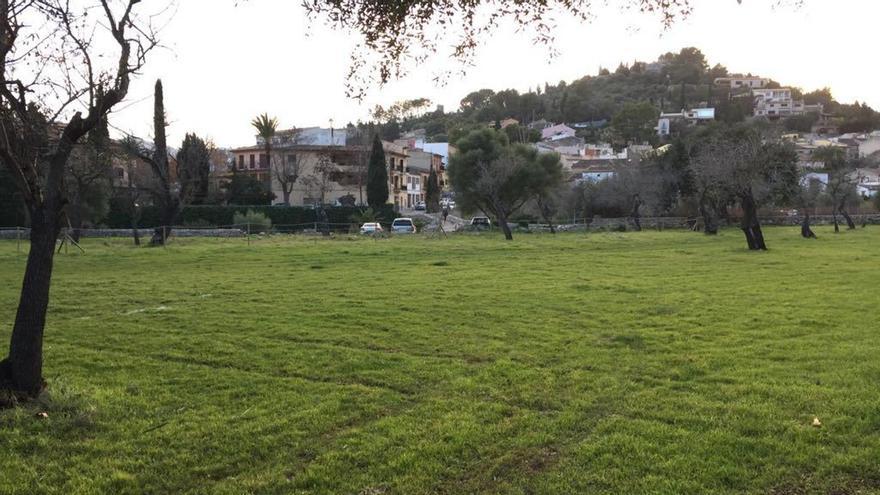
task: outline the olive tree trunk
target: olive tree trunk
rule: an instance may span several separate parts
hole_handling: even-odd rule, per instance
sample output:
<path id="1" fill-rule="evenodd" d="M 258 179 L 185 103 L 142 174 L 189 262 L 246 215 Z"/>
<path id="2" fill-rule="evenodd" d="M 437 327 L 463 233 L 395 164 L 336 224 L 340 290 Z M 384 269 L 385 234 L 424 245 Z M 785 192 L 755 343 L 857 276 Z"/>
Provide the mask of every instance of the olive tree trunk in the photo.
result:
<path id="1" fill-rule="evenodd" d="M 842 202 L 838 208 L 841 214 L 844 218 L 847 224 L 849 230 L 857 228 L 853 220 L 848 213 L 845 208 L 845 204 Z"/>
<path id="2" fill-rule="evenodd" d="M 741 223 L 741 228 L 744 233 L 750 250 L 767 250 L 767 248 L 763 235 L 757 213 L 757 206 L 750 190 L 740 195 L 741 204 L 743 211 L 743 217 Z"/>
<path id="3" fill-rule="evenodd" d="M 716 235 L 718 232 L 718 223 L 713 210 L 709 205 L 707 205 L 705 200 L 701 200 L 699 203 L 699 210 L 704 222 L 704 233 L 707 235 Z"/>
<path id="4" fill-rule="evenodd" d="M 801 227 L 801 234 L 803 238 L 818 238 L 813 231 L 812 232 L 809 212 L 805 208 L 805 213 L 802 220 Z"/>
<path id="5" fill-rule="evenodd" d="M 0 365 L 0 385 L 24 396 L 34 397 L 45 387 L 42 377 L 42 342 L 51 281 L 55 248 L 60 229 L 57 213 L 42 207 L 31 211 L 30 249 L 26 264 L 18 308 L 16 315 L 11 338 L 8 357 Z"/>
<path id="6" fill-rule="evenodd" d="M 540 194 L 536 199 L 537 205 L 543 219 L 547 225 L 552 235 L 556 233 L 556 229 L 553 223 L 552 218 L 552 213 L 550 205 L 546 201 Z"/>
<path id="7" fill-rule="evenodd" d="M 635 194 L 633 198 L 633 204 L 630 215 L 632 222 L 636 231 L 640 231 L 642 230 L 640 222 L 640 207 L 642 203 L 639 194 Z"/>
<path id="8" fill-rule="evenodd" d="M 497 219 L 500 227 L 503 233 L 506 240 L 513 240 L 512 232 L 508 223 L 507 213 L 503 209 L 499 209 L 496 213 Z"/>

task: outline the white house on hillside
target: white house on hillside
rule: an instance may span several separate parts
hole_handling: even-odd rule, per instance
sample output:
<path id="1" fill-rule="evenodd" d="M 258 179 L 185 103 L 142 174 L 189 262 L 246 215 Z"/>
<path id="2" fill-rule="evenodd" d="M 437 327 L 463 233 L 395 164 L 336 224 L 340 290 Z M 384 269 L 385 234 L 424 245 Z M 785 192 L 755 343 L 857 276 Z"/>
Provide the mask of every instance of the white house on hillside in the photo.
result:
<path id="1" fill-rule="evenodd" d="M 612 163 L 607 161 L 603 161 L 597 164 L 595 160 L 584 160 L 577 163 L 572 167 L 575 182 L 580 184 L 585 183 L 597 183 L 609 179 L 615 175 L 615 171 Z"/>
<path id="2" fill-rule="evenodd" d="M 718 86 L 728 86 L 732 89 L 745 88 L 753 89 L 762 88 L 770 81 L 764 78 L 747 76 L 745 77 L 719 77 L 714 80 L 714 84 Z"/>
<path id="3" fill-rule="evenodd" d="M 564 124 L 558 124 L 543 129 L 541 130 L 542 136 L 542 140 L 550 140 L 574 137 L 576 133 L 576 130 Z"/>

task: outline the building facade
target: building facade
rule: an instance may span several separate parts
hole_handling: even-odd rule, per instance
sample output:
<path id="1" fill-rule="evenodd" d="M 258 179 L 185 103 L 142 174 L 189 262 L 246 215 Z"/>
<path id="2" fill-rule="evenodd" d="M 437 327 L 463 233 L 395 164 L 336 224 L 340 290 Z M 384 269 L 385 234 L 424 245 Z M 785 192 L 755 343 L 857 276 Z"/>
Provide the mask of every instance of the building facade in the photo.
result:
<path id="1" fill-rule="evenodd" d="M 296 206 L 358 204 L 366 204 L 366 179 L 371 147 L 359 145 L 332 145 L 292 144 L 288 143 L 273 145 L 271 160 L 266 157 L 265 148 L 261 145 L 232 149 L 236 172 L 252 175 L 263 183 L 275 195 L 274 204 L 285 203 Z M 403 148 L 388 142 L 383 142 L 389 179 L 389 202 L 399 206 L 406 203 L 406 163 L 408 156 Z"/>

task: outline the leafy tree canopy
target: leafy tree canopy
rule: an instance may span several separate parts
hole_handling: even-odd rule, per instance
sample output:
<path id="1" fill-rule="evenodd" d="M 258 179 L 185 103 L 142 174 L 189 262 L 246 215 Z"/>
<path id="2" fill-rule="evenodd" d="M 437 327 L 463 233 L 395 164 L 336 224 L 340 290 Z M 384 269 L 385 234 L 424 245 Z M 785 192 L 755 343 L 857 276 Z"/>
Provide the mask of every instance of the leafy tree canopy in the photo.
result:
<path id="1" fill-rule="evenodd" d="M 383 0 L 308 0 L 303 3 L 308 13 L 327 22 L 330 26 L 359 34 L 363 41 L 361 49 L 353 54 L 348 83 L 349 96 L 363 97 L 367 87 L 376 82 L 383 84 L 394 78 L 404 75 L 408 66 L 417 64 L 436 52 L 439 46 L 450 46 L 450 52 L 445 55 L 466 63 L 472 60 L 481 39 L 491 34 L 502 21 L 511 22 L 532 34 L 535 42 L 550 45 L 554 40 L 554 19 L 562 14 L 588 23 L 594 14 L 594 2 L 587 0 L 522 0 L 514 2 L 491 2 L 483 0 L 417 0 L 402 2 L 391 2 Z M 618 0 L 613 3 L 623 11 L 640 11 L 658 16 L 661 23 L 667 26 L 689 15 L 692 10 L 691 0 Z M 438 39 L 436 27 L 442 31 L 458 33 L 455 39 Z M 376 64 L 368 62 L 378 56 Z"/>

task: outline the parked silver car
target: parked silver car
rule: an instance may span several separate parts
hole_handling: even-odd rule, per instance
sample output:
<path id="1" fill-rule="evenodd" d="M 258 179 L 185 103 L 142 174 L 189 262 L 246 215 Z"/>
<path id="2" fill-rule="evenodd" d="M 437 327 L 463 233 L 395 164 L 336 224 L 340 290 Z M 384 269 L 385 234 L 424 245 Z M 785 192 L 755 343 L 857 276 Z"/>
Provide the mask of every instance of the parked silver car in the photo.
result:
<path id="1" fill-rule="evenodd" d="M 417 230 L 411 218 L 402 217 L 394 219 L 392 223 L 391 230 L 394 233 L 401 233 L 414 234 Z"/>

